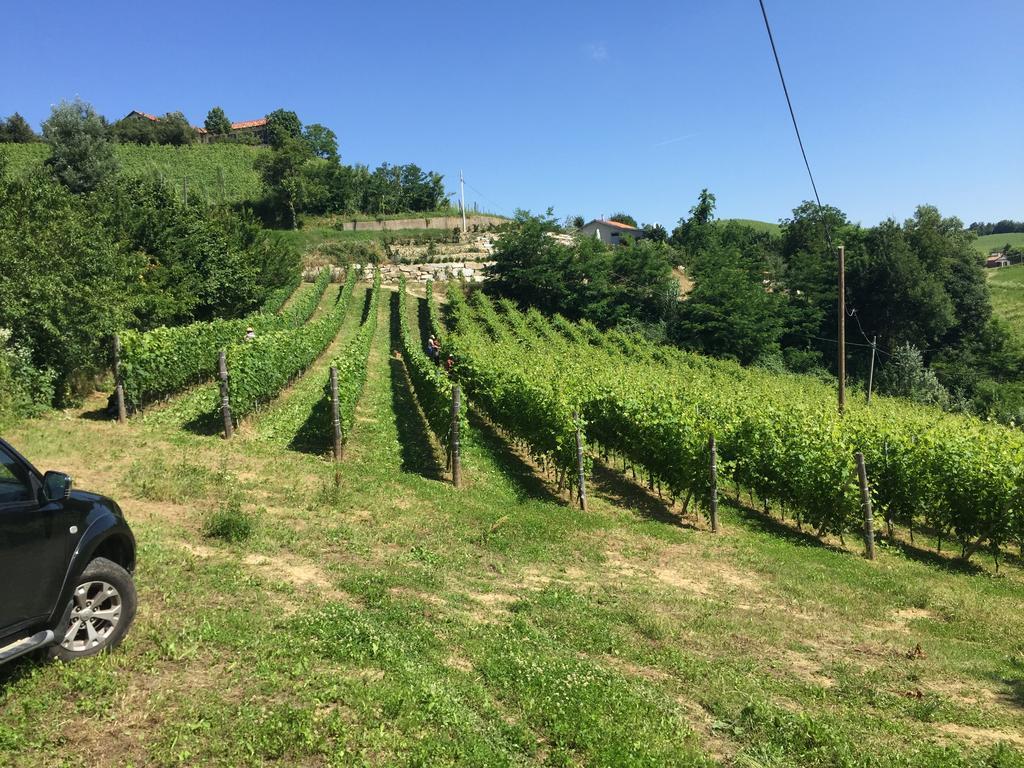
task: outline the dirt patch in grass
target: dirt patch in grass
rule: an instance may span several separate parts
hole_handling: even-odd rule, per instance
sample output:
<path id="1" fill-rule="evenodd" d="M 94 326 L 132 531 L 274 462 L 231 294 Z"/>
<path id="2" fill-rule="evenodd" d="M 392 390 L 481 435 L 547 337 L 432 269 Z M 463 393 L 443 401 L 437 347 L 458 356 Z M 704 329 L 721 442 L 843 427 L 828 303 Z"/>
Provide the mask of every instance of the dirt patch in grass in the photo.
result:
<path id="1" fill-rule="evenodd" d="M 325 599 L 338 602 L 346 602 L 353 608 L 359 604 L 347 593 L 336 588 L 323 572 L 313 564 L 285 558 L 259 554 L 251 554 L 244 557 L 242 563 L 254 569 L 262 576 L 270 580 L 284 581 L 293 586 L 300 589 L 312 588 Z"/>
<path id="2" fill-rule="evenodd" d="M 936 726 L 938 730 L 945 734 L 955 737 L 959 741 L 980 745 L 990 745 L 1003 742 L 1019 747 L 1024 747 L 1024 736 L 1020 733 L 997 729 L 975 727 L 950 723 L 943 723 Z"/>

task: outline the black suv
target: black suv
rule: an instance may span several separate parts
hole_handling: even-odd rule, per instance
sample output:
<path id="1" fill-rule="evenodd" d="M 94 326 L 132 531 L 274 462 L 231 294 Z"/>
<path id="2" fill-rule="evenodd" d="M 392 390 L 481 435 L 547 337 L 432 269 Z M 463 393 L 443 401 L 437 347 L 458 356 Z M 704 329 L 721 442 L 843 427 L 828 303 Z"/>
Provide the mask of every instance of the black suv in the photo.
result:
<path id="1" fill-rule="evenodd" d="M 108 498 L 71 489 L 71 477 L 55 471 L 43 475 L 7 443 L 0 438 L 0 663 L 42 648 L 51 656 L 67 661 L 100 653 L 117 645 L 125 635 L 135 615 L 137 599 L 132 575 L 135 565 L 135 540 L 117 504 Z"/>

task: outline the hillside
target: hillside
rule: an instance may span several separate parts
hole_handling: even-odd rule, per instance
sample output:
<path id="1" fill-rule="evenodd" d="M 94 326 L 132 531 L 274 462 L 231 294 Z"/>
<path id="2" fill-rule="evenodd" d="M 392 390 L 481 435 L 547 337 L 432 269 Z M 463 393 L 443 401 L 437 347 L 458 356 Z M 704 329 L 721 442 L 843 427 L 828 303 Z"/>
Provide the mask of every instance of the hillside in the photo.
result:
<path id="1" fill-rule="evenodd" d="M 1005 233 L 980 236 L 975 242 L 975 248 L 985 256 L 1007 244 L 1019 249 L 1024 249 L 1024 233 Z"/>
<path id="2" fill-rule="evenodd" d="M 115 147 L 122 172 L 137 177 L 160 177 L 180 188 L 185 178 L 190 192 L 212 202 L 238 202 L 259 197 L 261 193 L 261 182 L 253 167 L 254 159 L 267 150 L 260 147 L 223 143 L 207 145 L 172 146 L 123 144 Z M 8 159 L 11 172 L 19 173 L 42 163 L 48 154 L 48 147 L 41 143 L 31 144 L 1 144 L 0 150 Z"/>
<path id="3" fill-rule="evenodd" d="M 1006 268 L 987 270 L 988 283 L 991 291 L 993 308 L 995 315 L 1004 319 L 1019 338 L 1024 340 L 1024 266 L 1018 265 Z"/>
<path id="4" fill-rule="evenodd" d="M 595 452 L 587 513 L 576 508 L 557 481 L 473 408 L 464 441 L 462 489 L 448 483 L 444 458 L 415 399 L 402 350 L 398 296 L 384 292 L 345 457 L 338 468 L 295 440 L 294 410 L 317 399 L 329 360 L 358 335 L 368 288 L 359 285 L 335 340 L 310 370 L 269 406 L 246 420 L 230 442 L 213 435 L 193 418 L 213 396 L 202 386 L 120 426 L 99 415 L 107 396 L 96 395 L 85 408 L 25 423 L 5 436 L 43 467 L 69 470 L 79 485 L 117 498 L 138 537 L 140 612 L 123 646 L 112 655 L 67 666 L 21 661 L 0 672 L 0 763 L 24 766 L 97 760 L 96 717 L 119 726 L 103 730 L 104 751 L 125 765 L 665 765 L 946 767 L 1019 766 L 1024 748 L 1020 656 L 1022 571 L 1013 559 L 994 577 L 988 561 L 969 568 L 903 541 L 882 545 L 874 563 L 857 556 L 857 541 L 822 541 L 723 493 L 720 535 L 711 535 L 705 519 Z M 232 509 L 248 512 L 257 526 L 250 539 L 231 542 L 203 535 L 207 520 Z M 421 334 L 429 329 L 425 301 L 409 302 L 404 320 Z M 312 320 L 330 311 L 341 294 L 332 285 Z M 119 447 L 97 456 L 96 444 Z"/>
<path id="5" fill-rule="evenodd" d="M 780 225 L 776 223 L 767 222 L 756 220 L 732 218 L 734 219 L 719 219 L 723 222 L 732 222 L 750 227 L 761 232 L 766 232 L 770 234 L 777 235 L 781 233 Z"/>

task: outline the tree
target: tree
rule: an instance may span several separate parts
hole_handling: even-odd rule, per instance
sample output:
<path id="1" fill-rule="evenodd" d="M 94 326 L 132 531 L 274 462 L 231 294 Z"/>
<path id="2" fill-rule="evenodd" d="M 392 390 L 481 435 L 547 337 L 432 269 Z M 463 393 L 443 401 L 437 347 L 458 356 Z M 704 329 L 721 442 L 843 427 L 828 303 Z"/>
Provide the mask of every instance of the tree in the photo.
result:
<path id="1" fill-rule="evenodd" d="M 737 264 L 742 259 L 738 251 L 727 250 L 717 253 L 714 265 L 705 265 L 686 301 L 679 303 L 675 318 L 670 321 L 669 335 L 677 345 L 706 354 L 736 359 L 745 365 L 779 353 L 779 343 L 787 323 L 785 300 L 780 294 L 767 291 L 761 281 Z"/>
<path id="2" fill-rule="evenodd" d="M 690 209 L 690 215 L 688 219 L 680 219 L 677 226 L 673 231 L 670 240 L 672 244 L 683 248 L 687 253 L 698 254 L 712 247 L 711 239 L 712 231 L 710 225 L 714 218 L 714 212 L 716 201 L 715 196 L 705 188 L 699 195 L 697 204 Z"/>
<path id="3" fill-rule="evenodd" d="M 649 325 L 661 321 L 675 302 L 678 286 L 671 273 L 674 256 L 668 246 L 640 241 L 609 249 L 596 238 L 577 238 L 570 244 L 551 236 L 558 227 L 550 209 L 545 216 L 535 216 L 521 210 L 498 240 L 495 251 L 495 265 L 490 268 L 487 290 L 549 313 L 558 312 L 573 318 L 585 318 L 602 327 L 609 327 L 630 320 Z"/>
<path id="4" fill-rule="evenodd" d="M 273 148 L 282 148 L 288 141 L 302 138 L 302 123 L 295 112 L 282 109 L 277 109 L 267 115 L 267 128 L 269 143 Z"/>
<path id="5" fill-rule="evenodd" d="M 231 124 L 224 111 L 220 106 L 214 106 L 208 113 L 204 122 L 204 127 L 210 135 L 217 136 L 225 136 L 231 132 Z"/>
<path id="6" fill-rule="evenodd" d="M 565 225 L 565 229 L 580 229 L 586 224 L 584 217 L 580 215 L 567 217 Z"/>
<path id="7" fill-rule="evenodd" d="M 309 179 L 303 172 L 305 165 L 313 158 L 308 145 L 303 139 L 286 139 L 271 152 L 258 158 L 255 166 L 267 189 L 267 203 L 275 219 L 293 229 L 298 228 L 298 213 L 302 211 L 309 196 Z"/>
<path id="8" fill-rule="evenodd" d="M 620 212 L 612 215 L 609 219 L 609 221 L 617 222 L 623 224 L 633 227 L 638 227 L 637 221 L 631 216 L 625 213 Z"/>
<path id="9" fill-rule="evenodd" d="M 38 137 L 24 118 L 16 112 L 5 120 L 0 120 L 0 142 L 13 143 L 30 143 L 38 140 Z"/>
<path id="10" fill-rule="evenodd" d="M 145 272 L 145 257 L 120 248 L 88 208 L 88 197 L 73 194 L 66 187 L 41 173 L 15 177 L 0 178 L 0 327 L 12 329 L 14 341 L 30 349 L 35 368 L 56 370 L 58 399 L 65 403 L 73 397 L 72 383 L 78 373 L 93 373 L 105 368 L 109 338 L 129 321 L 127 293 Z M 69 117 L 57 109 L 56 119 L 51 119 L 50 134 Z M 76 116 L 85 112 L 81 105 L 71 105 Z"/>
<path id="11" fill-rule="evenodd" d="M 145 145 L 157 143 L 156 128 L 156 121 L 136 113 L 129 115 L 114 123 L 110 130 L 112 138 L 121 143 L 131 143 Z"/>
<path id="12" fill-rule="evenodd" d="M 890 359 L 885 365 L 879 376 L 879 391 L 885 394 L 906 398 L 919 403 L 945 406 L 949 400 L 949 394 L 939 382 L 934 372 L 925 367 L 920 351 L 909 342 L 895 348 Z"/>
<path id="13" fill-rule="evenodd" d="M 668 237 L 668 232 L 664 226 L 655 223 L 655 224 L 643 224 L 644 239 L 654 242 L 663 243 L 667 241 Z"/>
<path id="14" fill-rule="evenodd" d="M 195 139 L 195 131 L 181 111 L 165 113 L 154 125 L 154 133 L 157 144 L 182 146 L 192 143 Z"/>
<path id="15" fill-rule="evenodd" d="M 318 123 L 306 125 L 302 133 L 314 156 L 335 162 L 340 162 L 338 151 L 338 144 L 336 134 L 330 129 Z"/>
<path id="16" fill-rule="evenodd" d="M 107 122 L 86 102 L 78 99 L 72 102 L 65 101 L 52 108 L 51 115 L 43 124 L 43 139 L 50 145 L 51 154 L 46 163 L 56 178 L 73 192 L 87 192 L 93 190 L 106 178 L 116 171 L 117 165 L 112 146 L 107 137 Z"/>

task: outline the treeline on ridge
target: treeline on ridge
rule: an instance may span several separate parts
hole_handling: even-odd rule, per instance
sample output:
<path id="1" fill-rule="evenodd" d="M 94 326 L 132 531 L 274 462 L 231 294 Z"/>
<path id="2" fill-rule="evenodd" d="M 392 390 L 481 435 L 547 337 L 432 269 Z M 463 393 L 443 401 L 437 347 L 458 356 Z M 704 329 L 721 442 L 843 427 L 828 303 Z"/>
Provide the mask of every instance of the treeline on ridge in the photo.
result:
<path id="1" fill-rule="evenodd" d="M 159 325 L 243 314 L 257 307 L 272 290 L 293 280 L 299 268 L 299 256 L 265 231 L 251 214 L 225 206 L 209 207 L 192 197 L 186 201 L 160 182 L 117 175 L 116 161 L 102 121 L 86 104 L 59 104 L 42 128 L 52 152 L 42 168 L 26 174 L 10 175 L 0 154 L 0 330 L 0 420 L 75 401 L 109 365 L 112 334 L 123 328 L 148 329 Z"/>
<path id="2" fill-rule="evenodd" d="M 870 228 L 851 223 L 839 209 L 806 202 L 797 207 L 776 234 L 736 222 L 715 220 L 715 197 L 705 189 L 692 209 L 669 234 L 662 228 L 646 227 L 648 238 L 609 248 L 593 238 L 557 238 L 558 224 L 551 215 L 537 217 L 522 211 L 496 246 L 493 277 L 484 290 L 542 310 L 639 333 L 654 340 L 748 365 L 831 378 L 837 373 L 836 288 L 839 270 L 834 245 L 846 245 L 848 375 L 854 388 L 867 380 L 871 364 L 871 344 L 877 340 L 874 380 L 876 391 L 1015 424 L 1024 423 L 1024 348 L 993 313 L 980 256 L 973 248 L 974 235 L 956 217 L 944 217 L 933 206 L 920 206 L 906 222 L 888 220 Z M 682 264 L 693 286 L 683 298 L 672 268 Z"/>

